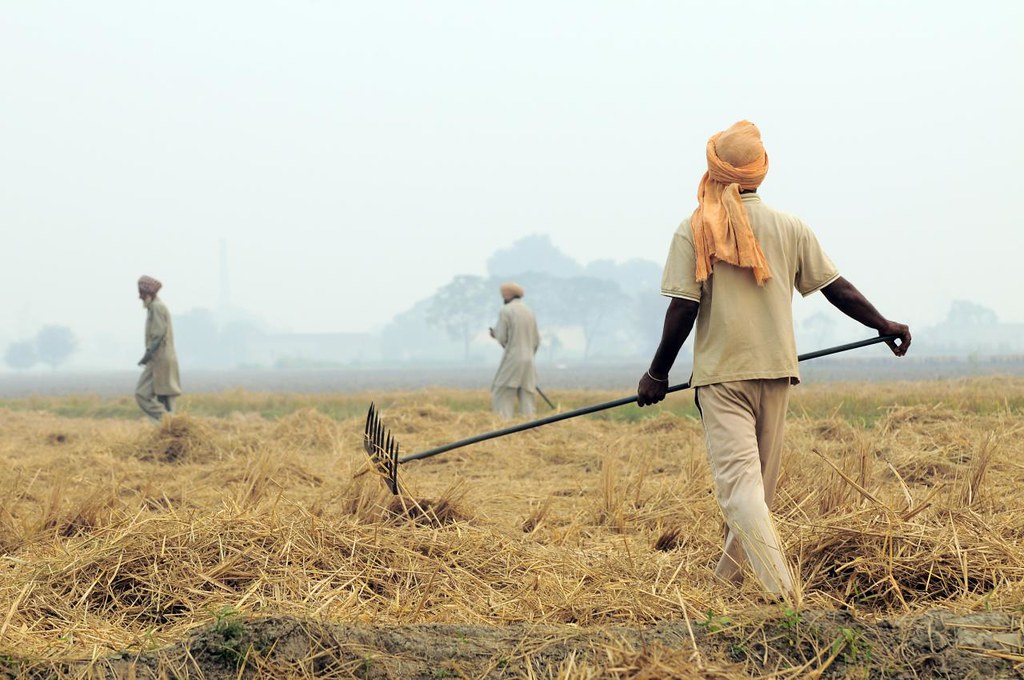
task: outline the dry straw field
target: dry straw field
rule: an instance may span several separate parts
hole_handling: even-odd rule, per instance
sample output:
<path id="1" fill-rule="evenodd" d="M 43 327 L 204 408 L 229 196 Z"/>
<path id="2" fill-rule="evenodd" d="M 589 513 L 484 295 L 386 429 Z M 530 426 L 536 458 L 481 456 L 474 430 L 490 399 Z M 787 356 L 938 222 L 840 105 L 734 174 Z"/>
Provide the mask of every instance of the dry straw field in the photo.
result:
<path id="1" fill-rule="evenodd" d="M 366 408 L 372 397 L 407 453 L 496 428 L 484 391 L 427 390 L 403 393 L 321 396 L 230 392 L 184 398 L 181 413 L 155 426 L 143 420 L 130 400 L 79 397 L 0 401 L 0 677 L 238 678 L 245 677 L 465 678 L 1020 677 L 1024 669 L 1024 378 L 995 378 L 935 382 L 805 385 L 794 390 L 777 514 L 781 533 L 802 580 L 800 601 L 766 604 L 749 578 L 741 587 L 720 585 L 710 574 L 723 536 L 690 393 L 677 394 L 655 409 L 622 408 L 502 438 L 401 467 L 404 494 L 393 498 L 367 467 L 360 440 Z M 551 391 L 562 410 L 621 397 L 620 393 Z"/>

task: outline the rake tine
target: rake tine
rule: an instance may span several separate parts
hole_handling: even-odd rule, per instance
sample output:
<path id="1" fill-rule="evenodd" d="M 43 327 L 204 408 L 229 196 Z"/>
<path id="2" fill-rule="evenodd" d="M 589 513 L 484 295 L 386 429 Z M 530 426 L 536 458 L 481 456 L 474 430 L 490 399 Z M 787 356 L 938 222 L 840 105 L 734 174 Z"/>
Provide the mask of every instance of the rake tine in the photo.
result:
<path id="1" fill-rule="evenodd" d="M 378 469 L 382 472 L 386 472 L 386 460 L 390 445 L 391 436 L 389 431 L 381 425 L 379 442 L 376 451 Z"/>
<path id="2" fill-rule="evenodd" d="M 388 457 L 386 461 L 386 479 L 389 488 L 393 495 L 397 495 L 398 491 L 397 472 L 399 456 L 399 446 L 397 440 L 393 439 L 389 444 Z"/>
<path id="3" fill-rule="evenodd" d="M 369 435 L 365 435 L 364 443 L 377 469 L 385 478 L 392 493 L 398 495 L 397 470 L 399 465 L 415 460 L 431 457 L 461 447 L 556 422 L 636 402 L 638 397 L 634 395 L 561 413 L 498 430 L 477 435 L 428 450 L 400 457 L 398 443 L 380 421 L 378 413 L 372 403 L 367 417 L 367 430 L 373 422 L 375 430 L 375 444 L 371 451 L 368 443 Z M 800 362 L 887 341 L 899 339 L 897 335 L 885 335 L 803 354 L 797 357 Z M 690 388 L 689 381 L 669 387 L 665 392 L 670 393 Z"/>
<path id="4" fill-rule="evenodd" d="M 374 404 L 372 402 L 368 411 L 366 423 L 364 429 L 364 449 L 375 464 L 379 455 L 378 432 L 378 428 L 379 422 Z"/>
<path id="5" fill-rule="evenodd" d="M 368 416 L 368 421 L 367 432 L 365 437 L 366 449 L 373 461 L 378 467 L 381 454 L 383 427 L 380 421 L 376 410 L 374 409 Z"/>
<path id="6" fill-rule="evenodd" d="M 363 446 L 367 454 L 372 455 L 373 453 L 373 449 L 371 439 L 371 432 L 373 431 L 375 419 L 375 405 L 371 402 L 367 415 L 366 423 L 364 429 Z"/>
<path id="7" fill-rule="evenodd" d="M 371 403 L 364 428 L 364 449 L 370 458 L 372 466 L 385 480 L 390 491 L 397 495 L 398 491 L 397 478 L 398 456 L 399 447 L 396 439 L 390 431 L 381 421 L 374 403 Z"/>

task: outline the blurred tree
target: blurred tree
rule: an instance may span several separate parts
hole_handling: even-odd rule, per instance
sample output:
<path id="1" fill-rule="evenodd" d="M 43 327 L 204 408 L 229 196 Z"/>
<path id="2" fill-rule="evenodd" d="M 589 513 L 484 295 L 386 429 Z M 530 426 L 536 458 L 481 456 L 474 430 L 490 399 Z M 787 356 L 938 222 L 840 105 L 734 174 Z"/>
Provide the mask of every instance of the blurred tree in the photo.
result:
<path id="1" fill-rule="evenodd" d="M 632 259 L 620 263 L 607 259 L 593 261 L 585 266 L 582 275 L 584 276 L 610 280 L 615 282 L 623 292 L 632 295 L 653 295 L 655 300 L 659 298 L 660 285 L 662 273 L 662 267 L 652 261 L 640 259 Z"/>
<path id="2" fill-rule="evenodd" d="M 487 327 L 489 320 L 497 318 L 496 308 L 500 306 L 501 301 L 498 284 L 482 277 L 471 275 L 459 275 L 443 287 L 431 298 L 426 314 L 427 324 L 444 329 L 451 339 L 463 342 L 464 359 L 468 361 L 470 355 L 469 348 L 473 337 Z"/>
<path id="3" fill-rule="evenodd" d="M 637 349 L 642 356 L 653 356 L 661 341 L 664 321 L 670 298 L 654 293 L 636 295 L 633 299 L 632 308 L 632 320 L 634 331 L 634 335 L 639 345 Z"/>
<path id="4" fill-rule="evenodd" d="M 631 314 L 630 306 L 631 298 L 622 291 L 617 284 L 609 280 L 590 277 L 576 277 L 563 281 L 558 299 L 561 303 L 560 317 L 581 328 L 584 338 L 584 360 L 588 359 L 596 341 L 613 334 L 617 326 L 624 325 Z"/>
<path id="5" fill-rule="evenodd" d="M 966 300 L 956 300 L 952 303 L 945 322 L 951 326 L 970 327 L 988 325 L 994 325 L 998 323 L 998 317 L 994 311 L 981 305 Z"/>
<path id="6" fill-rule="evenodd" d="M 529 272 L 542 273 L 562 277 L 570 277 L 578 275 L 583 271 L 579 264 L 554 246 L 547 235 L 531 235 L 514 242 L 509 248 L 496 251 L 487 261 L 487 271 L 493 277 L 504 279 L 512 278 L 517 280 Z"/>
<path id="7" fill-rule="evenodd" d="M 427 320 L 427 315 L 434 298 L 427 298 L 417 302 L 408 310 L 395 316 L 381 331 L 380 340 L 381 356 L 389 362 L 415 363 L 446 362 L 464 361 L 465 351 L 463 346 L 452 341 L 444 330 L 430 324 Z"/>
<path id="8" fill-rule="evenodd" d="M 12 343 L 8 346 L 5 355 L 5 363 L 10 367 L 16 370 L 25 370 L 30 368 L 36 364 L 38 360 L 35 341 L 30 340 L 26 340 Z"/>
<path id="9" fill-rule="evenodd" d="M 548 362 L 552 363 L 557 360 L 563 344 L 557 333 L 549 331 L 541 337 L 541 349 L 546 356 Z"/>
<path id="10" fill-rule="evenodd" d="M 77 344 L 75 337 L 70 328 L 63 326 L 56 326 L 52 325 L 43 327 L 37 334 L 35 339 L 36 349 L 36 354 L 39 360 L 49 365 L 53 369 L 66 361 L 73 353 Z"/>

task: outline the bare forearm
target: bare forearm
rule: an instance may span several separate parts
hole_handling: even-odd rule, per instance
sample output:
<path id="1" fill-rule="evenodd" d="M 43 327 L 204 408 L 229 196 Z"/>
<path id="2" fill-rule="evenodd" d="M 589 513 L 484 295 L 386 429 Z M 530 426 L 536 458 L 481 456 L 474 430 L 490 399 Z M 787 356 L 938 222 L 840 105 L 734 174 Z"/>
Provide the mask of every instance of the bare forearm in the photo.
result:
<path id="1" fill-rule="evenodd" d="M 661 341 L 648 370 L 641 376 L 637 390 L 637 404 L 642 407 L 657 403 L 665 398 L 668 387 L 668 375 L 679 351 L 690 333 L 698 313 L 699 303 L 681 298 L 672 298 L 665 315 Z"/>
<path id="2" fill-rule="evenodd" d="M 650 370 L 653 375 L 660 378 L 668 375 L 680 350 L 690 333 L 697 316 L 699 304 L 693 301 L 681 298 L 673 298 L 666 312 L 661 340 L 650 366 Z"/>
<path id="3" fill-rule="evenodd" d="M 840 277 L 831 284 L 822 289 L 822 293 L 832 305 L 849 317 L 868 327 L 878 330 L 882 330 L 888 321 L 860 292 L 855 286 L 844 278 Z"/>
<path id="4" fill-rule="evenodd" d="M 908 325 L 886 319 L 878 311 L 850 282 L 841 277 L 821 290 L 831 304 L 851 318 L 865 325 L 878 331 L 879 335 L 887 335 L 898 336 L 895 340 L 888 340 L 887 344 L 897 356 L 903 356 L 909 348 L 911 341 L 911 335 Z"/>

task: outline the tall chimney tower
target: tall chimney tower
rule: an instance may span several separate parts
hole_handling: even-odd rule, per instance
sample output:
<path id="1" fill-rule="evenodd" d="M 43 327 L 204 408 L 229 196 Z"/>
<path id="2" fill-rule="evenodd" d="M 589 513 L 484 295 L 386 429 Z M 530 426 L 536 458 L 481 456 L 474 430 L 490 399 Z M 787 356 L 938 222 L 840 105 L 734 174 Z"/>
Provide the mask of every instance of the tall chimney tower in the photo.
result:
<path id="1" fill-rule="evenodd" d="M 227 250 L 226 240 L 222 238 L 219 243 L 220 277 L 220 291 L 219 308 L 222 312 L 227 311 L 230 304 L 230 297 L 228 267 Z"/>

